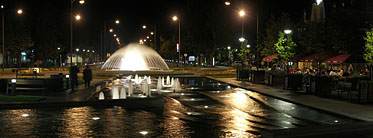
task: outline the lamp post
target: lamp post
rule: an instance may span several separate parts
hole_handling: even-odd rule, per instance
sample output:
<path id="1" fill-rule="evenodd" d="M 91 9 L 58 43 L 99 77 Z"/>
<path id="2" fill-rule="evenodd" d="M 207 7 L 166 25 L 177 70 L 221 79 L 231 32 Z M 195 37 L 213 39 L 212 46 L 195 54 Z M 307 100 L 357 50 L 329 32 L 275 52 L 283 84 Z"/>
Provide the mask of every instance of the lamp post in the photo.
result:
<path id="1" fill-rule="evenodd" d="M 3 60 L 2 65 L 2 69 L 4 72 L 5 64 L 5 41 L 4 37 L 5 39 L 4 34 L 4 28 L 5 30 L 4 23 L 4 6 L 2 5 L 0 6 L 2 10 L 2 42 L 3 54 L 2 52 L 3 56 L 2 54 L 3 58 L 2 56 Z"/>
<path id="2" fill-rule="evenodd" d="M 78 65 L 78 56 L 79 48 L 76 48 L 76 65 Z"/>
<path id="3" fill-rule="evenodd" d="M 175 20 L 175 22 L 178 21 L 178 31 L 179 37 L 178 44 L 179 48 L 178 46 L 179 49 L 178 54 L 178 58 L 177 67 L 179 67 L 180 58 L 180 54 L 181 50 L 180 52 L 181 45 L 180 41 L 181 35 L 180 37 L 181 34 L 180 21 L 177 16 L 173 16 L 172 18 L 174 22 Z"/>
<path id="4" fill-rule="evenodd" d="M 73 47 L 73 13 L 72 9 L 73 5 L 76 0 L 70 0 L 70 51 L 71 55 L 70 62 L 70 67 L 74 66 L 73 65 L 72 61 Z M 83 0 L 79 0 L 80 5 L 81 4 L 83 4 L 86 2 Z M 79 19 L 81 18 L 79 14 L 78 16 L 74 17 L 78 20 L 81 20 Z"/>
<path id="5" fill-rule="evenodd" d="M 104 25 L 103 38 L 103 42 L 101 46 L 101 60 L 104 61 L 105 61 L 109 54 L 108 55 L 109 50 L 108 46 L 108 42 L 107 27 L 107 23 L 109 22 L 113 22 L 113 20 L 115 24 L 118 25 L 120 24 L 120 20 L 118 19 L 112 20 L 108 20 L 104 19 Z M 113 33 L 115 30 L 111 28 L 109 30 L 110 33 Z M 115 37 L 119 36 L 116 33 L 115 35 L 117 36 L 112 35 Z"/>
<path id="6" fill-rule="evenodd" d="M 228 66 L 230 66 L 231 62 L 231 58 L 230 60 L 231 56 L 230 58 L 231 54 L 230 51 L 231 47 L 229 46 L 227 47 L 228 51 L 228 59 L 229 63 L 228 61 Z"/>
<path id="7" fill-rule="evenodd" d="M 60 61 L 59 59 L 60 63 L 60 70 L 62 67 L 62 56 L 60 51 L 61 49 L 59 46 L 57 49 L 59 53 L 59 55 Z"/>

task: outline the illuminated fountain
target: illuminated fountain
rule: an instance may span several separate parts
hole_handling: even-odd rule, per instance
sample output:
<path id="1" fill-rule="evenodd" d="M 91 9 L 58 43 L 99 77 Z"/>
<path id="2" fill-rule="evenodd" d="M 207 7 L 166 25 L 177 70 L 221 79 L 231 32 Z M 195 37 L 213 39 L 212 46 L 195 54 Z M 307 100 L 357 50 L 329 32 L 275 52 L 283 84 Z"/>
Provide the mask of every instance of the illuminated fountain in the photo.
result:
<path id="1" fill-rule="evenodd" d="M 169 70 L 168 66 L 167 65 L 159 54 L 151 48 L 147 46 L 138 44 L 136 43 L 132 43 L 116 51 L 105 63 L 102 67 L 101 69 L 110 70 L 131 71 L 157 70 Z"/>

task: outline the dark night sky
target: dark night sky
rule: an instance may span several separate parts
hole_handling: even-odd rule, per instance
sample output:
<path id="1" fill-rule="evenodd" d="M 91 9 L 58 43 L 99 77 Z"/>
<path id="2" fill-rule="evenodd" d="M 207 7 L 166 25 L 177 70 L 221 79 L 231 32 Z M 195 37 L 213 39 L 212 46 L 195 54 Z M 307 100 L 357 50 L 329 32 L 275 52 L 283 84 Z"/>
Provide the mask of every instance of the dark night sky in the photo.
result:
<path id="1" fill-rule="evenodd" d="M 109 20 L 120 19 L 119 34 L 122 43 L 137 42 L 141 36 L 140 34 L 144 33 L 141 27 L 143 24 L 152 25 L 157 24 L 157 30 L 161 32 L 166 29 L 171 29 L 168 27 L 172 27 L 171 16 L 181 11 L 183 6 L 187 0 L 137 0 L 133 1 L 113 0 L 86 0 L 86 4 L 82 6 L 76 5 L 73 10 L 80 11 L 82 16 L 83 20 L 74 25 L 74 35 L 78 35 L 73 38 L 83 41 L 94 41 L 100 45 L 100 34 L 103 30 L 103 25 L 104 19 Z M 260 26 L 263 26 L 270 15 L 273 14 L 277 16 L 283 11 L 288 12 L 293 18 L 295 21 L 301 19 L 303 9 L 311 6 L 310 4 L 313 0 L 261 0 L 262 6 L 260 9 Z M 48 5 L 44 4 L 45 0 L 3 0 L 8 9 L 24 8 L 25 16 L 30 15 L 37 16 L 40 8 Z M 68 14 L 69 0 L 53 0 L 53 5 L 47 8 L 57 8 L 63 11 L 66 11 L 66 17 L 60 17 L 62 18 L 66 18 L 67 30 L 68 28 Z M 244 9 L 255 9 L 255 2 L 258 0 L 244 0 Z M 242 0 L 231 0 L 232 5 L 229 7 L 233 9 L 239 10 Z M 216 0 L 213 2 L 224 4 L 225 0 Z M 27 17 L 26 20 L 33 17 Z"/>

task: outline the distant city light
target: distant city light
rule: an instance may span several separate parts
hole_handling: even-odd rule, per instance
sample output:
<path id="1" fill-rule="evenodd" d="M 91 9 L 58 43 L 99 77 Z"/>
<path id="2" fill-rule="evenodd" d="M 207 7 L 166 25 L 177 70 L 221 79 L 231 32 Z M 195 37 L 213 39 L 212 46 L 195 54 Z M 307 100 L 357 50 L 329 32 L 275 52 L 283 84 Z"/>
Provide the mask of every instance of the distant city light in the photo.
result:
<path id="1" fill-rule="evenodd" d="M 145 25 L 143 25 L 142 28 L 145 29 L 148 27 Z"/>
<path id="2" fill-rule="evenodd" d="M 121 22 L 118 20 L 116 20 L 115 23 L 118 24 Z"/>
<path id="3" fill-rule="evenodd" d="M 23 14 L 23 10 L 22 9 L 18 9 L 17 12 L 19 14 Z"/>
<path id="4" fill-rule="evenodd" d="M 230 50 L 231 48 L 232 47 L 228 46 L 227 49 Z"/>
<path id="5" fill-rule="evenodd" d="M 30 115 L 28 114 L 22 114 L 22 117 L 28 117 Z"/>
<path id="6" fill-rule="evenodd" d="M 109 32 L 113 32 L 113 29 L 109 29 Z"/>
<path id="7" fill-rule="evenodd" d="M 152 35 L 154 35 L 154 32 L 149 33 Z"/>
<path id="8" fill-rule="evenodd" d="M 149 133 L 146 131 L 140 131 L 139 133 L 143 135 L 147 135 Z"/>
<path id="9" fill-rule="evenodd" d="M 247 48 L 250 48 L 250 45 L 248 43 Z"/>
<path id="10" fill-rule="evenodd" d="M 225 5 L 229 6 L 231 4 L 228 0 L 227 2 L 226 0 Z"/>

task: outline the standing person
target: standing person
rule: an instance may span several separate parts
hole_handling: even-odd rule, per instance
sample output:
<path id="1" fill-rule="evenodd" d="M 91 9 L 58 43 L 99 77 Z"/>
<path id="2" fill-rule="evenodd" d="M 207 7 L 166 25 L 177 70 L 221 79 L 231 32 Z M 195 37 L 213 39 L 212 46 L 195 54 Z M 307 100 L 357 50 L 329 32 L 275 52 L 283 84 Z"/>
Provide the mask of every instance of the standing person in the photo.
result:
<path id="1" fill-rule="evenodd" d="M 90 82 L 92 79 L 92 72 L 90 68 L 89 69 L 89 65 L 86 65 L 86 67 L 83 72 L 83 78 L 85 82 L 85 87 L 90 87 Z"/>
<path id="2" fill-rule="evenodd" d="M 79 68 L 78 70 L 77 66 L 73 66 L 73 68 L 72 66 L 70 71 L 71 81 L 71 87 L 73 92 L 74 90 L 74 88 L 77 87 L 78 84 L 77 83 L 78 78 L 77 73 L 79 73 Z"/>

